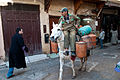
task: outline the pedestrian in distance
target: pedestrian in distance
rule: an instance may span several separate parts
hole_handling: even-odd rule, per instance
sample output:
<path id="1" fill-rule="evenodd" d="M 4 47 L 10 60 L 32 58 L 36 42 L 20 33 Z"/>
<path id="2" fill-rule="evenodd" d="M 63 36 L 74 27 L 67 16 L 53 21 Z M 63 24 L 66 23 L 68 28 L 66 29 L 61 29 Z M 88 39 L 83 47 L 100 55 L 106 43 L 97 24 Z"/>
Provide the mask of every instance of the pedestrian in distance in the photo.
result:
<path id="1" fill-rule="evenodd" d="M 80 18 L 74 15 L 68 13 L 68 9 L 67 8 L 63 8 L 59 11 L 61 12 L 61 16 L 59 20 L 59 23 L 62 22 L 62 28 L 61 28 L 64 34 L 64 46 L 65 52 L 68 56 L 69 53 L 68 48 L 69 50 L 69 45 L 71 49 L 71 54 L 72 56 L 76 56 L 76 51 L 75 53 L 76 48 L 75 44 L 76 38 L 76 31 L 80 24 Z"/>
<path id="2" fill-rule="evenodd" d="M 120 63 L 119 61 L 116 65 L 117 66 L 113 69 L 117 72 L 120 72 Z"/>
<path id="3" fill-rule="evenodd" d="M 118 32 L 116 28 L 115 30 L 114 26 L 111 31 L 112 35 L 111 40 L 111 42 L 113 45 L 118 44 Z"/>
<path id="4" fill-rule="evenodd" d="M 16 69 L 22 68 L 26 68 L 26 65 L 24 52 L 28 52 L 28 49 L 24 43 L 23 36 L 22 38 L 23 30 L 23 29 L 19 27 L 19 28 L 16 29 L 16 35 L 15 33 L 11 40 L 11 44 L 9 52 L 9 69 L 7 75 L 7 79 L 13 77 L 11 76 L 15 76 L 13 74 L 14 68 L 18 68 Z"/>
<path id="5" fill-rule="evenodd" d="M 103 29 L 101 29 L 100 36 L 99 35 L 100 43 L 100 47 L 101 45 L 100 49 L 103 49 L 103 42 L 105 35 L 105 31 L 104 33 Z"/>

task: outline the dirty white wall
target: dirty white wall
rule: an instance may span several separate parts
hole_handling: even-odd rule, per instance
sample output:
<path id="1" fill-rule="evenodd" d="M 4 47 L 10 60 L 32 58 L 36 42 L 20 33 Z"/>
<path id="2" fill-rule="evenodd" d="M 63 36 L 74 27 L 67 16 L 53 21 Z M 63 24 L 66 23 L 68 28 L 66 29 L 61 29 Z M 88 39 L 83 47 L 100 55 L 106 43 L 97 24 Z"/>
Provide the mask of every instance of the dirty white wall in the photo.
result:
<path id="1" fill-rule="evenodd" d="M 40 17 L 41 31 L 41 37 L 42 45 L 42 49 L 43 53 L 50 53 L 50 44 L 49 43 L 45 43 L 45 39 L 44 35 L 47 34 L 51 35 L 49 33 L 49 17 L 48 12 L 47 14 L 44 10 L 44 0 L 41 0 L 40 7 Z M 46 33 L 43 32 L 43 25 L 46 25 Z"/>
<path id="2" fill-rule="evenodd" d="M 5 55 L 4 46 L 3 33 L 2 26 L 1 13 L 0 11 L 0 59 L 5 59 Z"/>

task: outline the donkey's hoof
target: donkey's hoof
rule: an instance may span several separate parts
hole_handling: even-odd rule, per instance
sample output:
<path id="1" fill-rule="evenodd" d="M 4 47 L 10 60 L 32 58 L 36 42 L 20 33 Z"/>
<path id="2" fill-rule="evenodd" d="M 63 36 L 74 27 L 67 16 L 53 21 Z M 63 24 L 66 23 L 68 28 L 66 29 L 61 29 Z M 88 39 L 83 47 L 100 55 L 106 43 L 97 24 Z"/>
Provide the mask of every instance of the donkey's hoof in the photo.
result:
<path id="1" fill-rule="evenodd" d="M 80 68 L 79 71 L 82 71 L 82 68 Z"/>
<path id="2" fill-rule="evenodd" d="M 83 70 L 84 72 L 87 71 L 86 68 Z"/>
<path id="3" fill-rule="evenodd" d="M 72 76 L 72 79 L 75 79 L 76 77 L 77 76 Z"/>

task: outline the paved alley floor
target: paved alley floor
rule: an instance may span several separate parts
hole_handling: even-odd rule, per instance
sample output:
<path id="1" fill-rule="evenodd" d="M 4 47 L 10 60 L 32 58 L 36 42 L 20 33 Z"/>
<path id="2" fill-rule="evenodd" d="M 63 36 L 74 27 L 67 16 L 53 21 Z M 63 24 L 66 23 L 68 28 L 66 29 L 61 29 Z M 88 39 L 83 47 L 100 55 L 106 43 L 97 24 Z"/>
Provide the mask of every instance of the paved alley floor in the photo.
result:
<path id="1" fill-rule="evenodd" d="M 71 66 L 69 61 L 65 61 L 65 64 L 63 68 L 64 69 L 63 74 L 63 80 L 120 80 L 120 73 L 118 73 L 114 71 L 114 66 L 115 68 L 116 63 L 120 61 L 120 49 L 118 45 L 113 46 L 111 45 L 108 47 L 103 48 L 105 49 L 101 49 L 97 48 L 91 51 L 92 55 L 88 58 L 87 67 L 87 71 L 78 71 L 79 68 L 81 64 L 79 58 L 76 58 L 75 64 L 76 78 L 74 79 L 70 78 L 72 77 L 72 70 L 70 66 Z M 58 57 L 56 58 L 51 58 L 31 63 L 33 64 L 28 64 L 28 68 L 24 69 L 15 69 L 14 74 L 16 75 L 8 80 L 57 80 L 58 80 L 59 70 L 59 59 Z M 4 67 L 2 68 L 0 68 L 0 80 L 7 80 L 5 77 L 7 73 L 8 68 Z"/>

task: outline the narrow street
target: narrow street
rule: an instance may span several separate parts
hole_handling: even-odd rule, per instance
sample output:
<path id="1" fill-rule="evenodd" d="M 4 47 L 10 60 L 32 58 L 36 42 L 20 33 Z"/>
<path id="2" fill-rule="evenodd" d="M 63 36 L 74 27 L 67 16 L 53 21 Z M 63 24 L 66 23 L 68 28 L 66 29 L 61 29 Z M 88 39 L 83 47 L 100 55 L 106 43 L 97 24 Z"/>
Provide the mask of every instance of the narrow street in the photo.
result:
<path id="1" fill-rule="evenodd" d="M 120 73 L 115 72 L 114 69 L 114 68 L 116 64 L 120 59 L 120 49 L 118 45 L 113 46 L 113 45 L 108 46 L 110 47 L 106 47 L 103 49 L 101 49 L 97 48 L 91 51 L 92 55 L 88 58 L 87 71 L 78 71 L 80 65 L 80 61 L 79 58 L 76 59 L 75 64 L 75 70 L 77 75 L 75 79 L 71 79 L 72 75 L 72 70 L 71 70 L 69 61 L 65 61 L 63 76 L 63 80 L 120 80 Z M 28 68 L 26 70 L 20 69 L 15 69 L 15 73 L 14 71 L 15 76 L 14 77 L 9 79 L 10 80 L 58 80 L 59 68 L 59 58 L 50 58 L 48 59 L 35 62 L 31 63 L 33 64 L 28 64 Z M 3 67 L 5 68 L 0 68 L 0 80 L 8 80 L 5 78 L 8 68 Z M 35 72 L 35 76 L 34 74 Z"/>
<path id="2" fill-rule="evenodd" d="M 82 53 L 86 52 L 86 44 L 84 49 L 81 45 L 79 46 L 81 49 L 76 50 L 79 48 L 75 45 L 75 41 L 80 41 L 81 44 L 88 43 L 87 48 L 96 46 L 95 49 L 90 50 L 90 55 L 87 61 L 87 67 L 86 71 L 83 70 L 79 71 L 81 64 L 80 58 L 76 58 L 74 63 L 76 76 L 75 79 L 72 79 L 72 71 L 71 64 L 69 60 L 65 60 L 65 63 L 63 67 L 63 73 L 62 80 L 120 80 L 120 73 L 114 71 L 114 67 L 115 69 L 117 63 L 120 62 L 120 0 L 0 0 L 0 80 L 54 80 L 58 80 L 60 69 L 60 64 L 59 55 L 57 54 L 58 50 L 63 51 L 62 49 L 67 49 L 70 45 L 72 55 L 75 55 L 75 50 Z M 13 67 L 16 66 L 17 68 L 26 67 L 25 60 L 27 64 L 27 68 L 23 69 L 18 69 L 14 68 L 14 76 L 11 77 L 13 71 Z M 12 78 L 6 79 L 6 75 Z M 103 47 L 105 48 L 101 49 L 100 50 L 100 46 Z M 11 61 L 10 64 L 10 70 L 9 67 L 9 61 Z M 56 40 L 58 44 L 51 42 L 56 42 Z M 86 41 L 82 43 L 81 41 Z M 7 72 L 9 68 L 9 73 Z M 116 44 L 118 45 L 111 45 Z M 81 51 L 84 50 L 84 52 Z M 67 50 L 66 53 L 67 55 Z"/>

